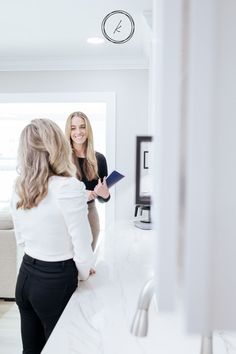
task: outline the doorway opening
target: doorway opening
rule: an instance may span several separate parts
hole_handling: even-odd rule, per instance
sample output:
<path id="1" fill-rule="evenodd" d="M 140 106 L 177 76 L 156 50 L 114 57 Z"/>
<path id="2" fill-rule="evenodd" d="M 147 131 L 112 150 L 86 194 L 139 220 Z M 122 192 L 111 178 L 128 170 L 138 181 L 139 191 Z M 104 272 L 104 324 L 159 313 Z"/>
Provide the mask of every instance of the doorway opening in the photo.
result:
<path id="1" fill-rule="evenodd" d="M 0 203 L 9 202 L 12 190 L 12 186 L 16 177 L 17 150 L 20 134 L 25 125 L 35 118 L 48 118 L 56 122 L 64 132 L 66 120 L 69 114 L 75 111 L 82 111 L 89 117 L 94 134 L 94 144 L 95 150 L 100 152 L 105 155 L 108 163 L 109 172 L 115 166 L 114 162 L 115 156 L 115 147 L 114 143 L 110 144 L 111 135 L 113 135 L 113 143 L 115 139 L 113 129 L 110 128 L 116 124 L 108 124 L 108 112 L 111 120 L 111 106 L 115 103 L 110 100 L 101 100 L 97 95 L 95 100 L 88 94 L 82 98 L 80 93 L 75 100 L 71 99 L 71 94 L 69 103 L 66 95 L 62 96 L 62 94 L 49 98 L 51 94 L 37 94 L 9 95 L 0 96 Z M 101 226 L 101 231 L 104 230 L 108 220 L 110 225 L 114 220 L 114 196 L 109 202 L 109 208 L 103 203 L 97 203 Z"/>

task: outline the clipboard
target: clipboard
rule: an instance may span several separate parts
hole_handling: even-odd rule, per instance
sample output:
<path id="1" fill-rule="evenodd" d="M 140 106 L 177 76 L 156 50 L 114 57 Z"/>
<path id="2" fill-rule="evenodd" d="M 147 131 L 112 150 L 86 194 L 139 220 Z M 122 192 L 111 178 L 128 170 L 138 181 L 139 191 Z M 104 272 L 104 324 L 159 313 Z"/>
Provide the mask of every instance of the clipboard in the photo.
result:
<path id="1" fill-rule="evenodd" d="M 112 171 L 106 179 L 106 182 L 109 189 L 111 187 L 118 182 L 123 178 L 125 177 L 124 175 L 115 170 L 113 171 Z"/>

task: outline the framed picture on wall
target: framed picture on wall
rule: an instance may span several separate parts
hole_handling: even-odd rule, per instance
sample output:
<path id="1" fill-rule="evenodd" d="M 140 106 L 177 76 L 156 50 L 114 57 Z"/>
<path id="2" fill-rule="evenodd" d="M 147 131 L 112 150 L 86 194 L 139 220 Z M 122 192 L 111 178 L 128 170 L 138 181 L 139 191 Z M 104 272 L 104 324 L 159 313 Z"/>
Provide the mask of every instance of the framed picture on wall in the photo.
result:
<path id="1" fill-rule="evenodd" d="M 150 159 L 152 136 L 137 136 L 136 141 L 136 183 L 135 202 L 136 204 L 145 205 L 151 205 L 151 186 L 150 163 Z"/>

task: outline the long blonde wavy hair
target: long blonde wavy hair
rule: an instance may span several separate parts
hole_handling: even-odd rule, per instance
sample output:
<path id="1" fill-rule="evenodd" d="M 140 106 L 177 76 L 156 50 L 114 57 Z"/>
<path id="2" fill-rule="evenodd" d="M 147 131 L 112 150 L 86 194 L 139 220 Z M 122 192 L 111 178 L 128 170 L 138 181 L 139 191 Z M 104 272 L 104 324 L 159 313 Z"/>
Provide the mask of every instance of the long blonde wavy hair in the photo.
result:
<path id="1" fill-rule="evenodd" d="M 48 183 L 49 177 L 54 175 L 67 177 L 76 175 L 76 170 L 72 160 L 70 145 L 66 139 L 61 129 L 52 121 L 48 119 L 35 119 L 23 129 L 20 138 L 18 153 L 18 168 L 19 175 L 16 182 L 16 191 L 20 198 L 16 206 L 17 208 L 26 209 L 30 209 L 37 206 L 43 198 L 47 195 L 48 189 Z"/>
<path id="2" fill-rule="evenodd" d="M 77 176 L 80 181 L 82 178 L 82 172 L 75 152 L 73 146 L 73 142 L 71 138 L 71 132 L 72 118 L 77 117 L 83 119 L 86 127 L 87 139 L 85 143 L 85 160 L 83 166 L 84 173 L 86 177 L 89 181 L 98 178 L 98 168 L 97 161 L 94 149 L 93 137 L 93 133 L 91 125 L 89 120 L 87 116 L 81 111 L 71 113 L 67 119 L 65 127 L 65 134 L 67 138 L 71 145 L 72 151 L 73 160 L 77 170 Z"/>

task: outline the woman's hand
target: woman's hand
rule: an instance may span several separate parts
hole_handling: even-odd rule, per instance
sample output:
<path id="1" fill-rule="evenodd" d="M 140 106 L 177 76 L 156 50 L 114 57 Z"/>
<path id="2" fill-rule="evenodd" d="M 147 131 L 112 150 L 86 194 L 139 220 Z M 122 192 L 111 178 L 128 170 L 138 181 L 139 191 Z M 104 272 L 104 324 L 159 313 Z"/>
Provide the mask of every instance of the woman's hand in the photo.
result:
<path id="1" fill-rule="evenodd" d="M 102 183 L 101 179 L 98 180 L 98 184 L 95 186 L 94 191 L 96 194 L 96 195 L 101 197 L 105 199 L 107 199 L 109 196 L 110 195 L 109 190 L 106 183 L 106 177 L 104 177 Z"/>
<path id="2" fill-rule="evenodd" d="M 93 200 L 97 197 L 97 193 L 96 195 L 95 191 L 90 190 L 86 190 L 87 194 L 87 200 L 89 201 Z"/>
<path id="3" fill-rule="evenodd" d="M 92 268 L 91 268 L 89 272 L 89 276 L 96 274 L 96 270 Z"/>
<path id="4" fill-rule="evenodd" d="M 80 283 L 81 282 L 88 280 L 90 276 L 92 276 L 96 274 L 96 270 L 94 268 L 90 268 L 88 277 L 85 279 L 79 279 Z"/>

